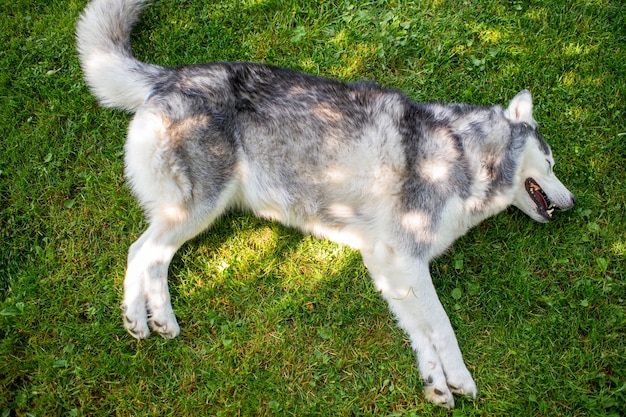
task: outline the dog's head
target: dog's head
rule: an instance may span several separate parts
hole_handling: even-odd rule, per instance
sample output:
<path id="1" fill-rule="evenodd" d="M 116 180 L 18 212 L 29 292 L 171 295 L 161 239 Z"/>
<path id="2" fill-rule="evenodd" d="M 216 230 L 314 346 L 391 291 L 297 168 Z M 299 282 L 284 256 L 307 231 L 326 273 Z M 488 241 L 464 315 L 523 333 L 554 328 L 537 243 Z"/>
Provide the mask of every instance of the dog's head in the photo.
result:
<path id="1" fill-rule="evenodd" d="M 576 198 L 561 182 L 554 173 L 554 161 L 550 147 L 538 132 L 537 124 L 532 115 L 533 106 L 531 94 L 525 90 L 515 96 L 505 111 L 505 116 L 514 124 L 518 124 L 523 135 L 527 135 L 522 157 L 520 175 L 520 182 L 514 198 L 513 204 L 533 219 L 539 222 L 549 222 L 554 210 L 567 210 L 575 204 Z"/>

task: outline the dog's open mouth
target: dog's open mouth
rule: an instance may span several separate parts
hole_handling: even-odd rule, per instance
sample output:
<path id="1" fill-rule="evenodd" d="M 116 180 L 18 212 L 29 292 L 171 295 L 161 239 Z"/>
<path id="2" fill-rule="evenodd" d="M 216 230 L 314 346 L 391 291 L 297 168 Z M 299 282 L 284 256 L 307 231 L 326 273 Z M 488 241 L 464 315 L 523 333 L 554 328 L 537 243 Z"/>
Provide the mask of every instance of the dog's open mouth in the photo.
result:
<path id="1" fill-rule="evenodd" d="M 538 212 L 544 218 L 549 221 L 555 209 L 559 208 L 550 200 L 546 194 L 533 178 L 527 178 L 525 182 L 526 191 L 530 196 L 537 206 Z"/>

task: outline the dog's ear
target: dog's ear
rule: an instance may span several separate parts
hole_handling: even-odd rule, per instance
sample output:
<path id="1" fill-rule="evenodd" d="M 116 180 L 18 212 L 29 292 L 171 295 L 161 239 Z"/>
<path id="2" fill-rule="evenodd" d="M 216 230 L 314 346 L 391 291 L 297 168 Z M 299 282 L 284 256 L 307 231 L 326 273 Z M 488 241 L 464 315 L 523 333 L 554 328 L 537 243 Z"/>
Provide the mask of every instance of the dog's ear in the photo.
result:
<path id="1" fill-rule="evenodd" d="M 534 120 L 532 116 L 533 106 L 531 94 L 528 90 L 523 90 L 513 98 L 505 112 L 505 116 L 510 120 L 516 122 L 533 124 Z"/>

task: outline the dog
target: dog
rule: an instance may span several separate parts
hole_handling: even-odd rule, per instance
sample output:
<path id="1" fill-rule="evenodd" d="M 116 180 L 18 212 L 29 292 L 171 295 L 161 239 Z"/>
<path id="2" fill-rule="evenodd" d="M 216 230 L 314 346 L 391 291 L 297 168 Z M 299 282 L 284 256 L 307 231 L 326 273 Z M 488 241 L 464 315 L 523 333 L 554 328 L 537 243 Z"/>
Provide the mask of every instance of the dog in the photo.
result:
<path id="1" fill-rule="evenodd" d="M 576 200 L 554 174 L 554 158 L 534 119 L 531 94 L 525 90 L 516 95 L 506 108 L 437 103 L 417 104 L 398 91 L 367 83 L 345 83 L 262 64 L 225 62 L 169 68 L 141 62 L 133 56 L 129 36 L 145 5 L 143 0 L 95 0 L 87 5 L 77 24 L 77 49 L 87 84 L 102 105 L 135 112 L 125 143 L 125 175 L 135 197 L 144 210 L 150 226 L 129 249 L 122 308 L 125 329 L 136 338 L 147 338 L 151 329 L 167 339 L 179 335 L 179 327 L 172 308 L 167 281 L 168 265 L 181 245 L 207 228 L 227 209 L 239 208 L 359 250 L 372 279 L 402 329 L 407 332 L 416 355 L 427 399 L 446 408 L 454 407 L 454 394 L 475 397 L 478 389 L 464 363 L 453 329 L 436 293 L 429 272 L 429 262 L 477 223 L 513 205 L 538 222 L 549 222 L 555 210 L 569 210 Z"/>

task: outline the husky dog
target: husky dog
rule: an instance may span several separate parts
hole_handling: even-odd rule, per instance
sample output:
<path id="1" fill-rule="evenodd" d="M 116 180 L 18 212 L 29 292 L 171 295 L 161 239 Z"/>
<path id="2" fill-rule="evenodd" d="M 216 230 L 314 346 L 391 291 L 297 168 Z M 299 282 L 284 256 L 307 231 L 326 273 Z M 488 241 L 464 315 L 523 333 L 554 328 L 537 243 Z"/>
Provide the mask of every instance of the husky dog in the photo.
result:
<path id="1" fill-rule="evenodd" d="M 135 338 L 146 338 L 152 330 L 169 339 L 180 333 L 171 304 L 167 281 L 168 266 L 179 246 L 210 226 L 224 211 L 234 206 L 358 249 L 375 284 L 410 339 L 429 400 L 446 407 L 454 406 L 453 393 L 475 397 L 478 390 L 464 363 L 453 329 L 431 282 L 428 263 L 479 222 L 513 204 L 537 222 L 548 222 L 555 210 L 571 209 L 576 199 L 555 176 L 551 149 L 539 134 L 529 91 L 521 91 L 507 106 L 480 107 L 461 104 L 416 104 L 399 92 L 367 83 L 348 84 L 262 64 L 224 62 L 168 68 L 139 62 L 132 54 L 129 35 L 145 3 L 141 0 L 94 0 L 86 7 L 77 25 L 77 47 L 87 83 L 102 105 L 134 112 L 125 147 L 125 174 L 133 192 L 148 217 L 149 227 L 129 249 L 122 308 L 125 328 Z"/>

